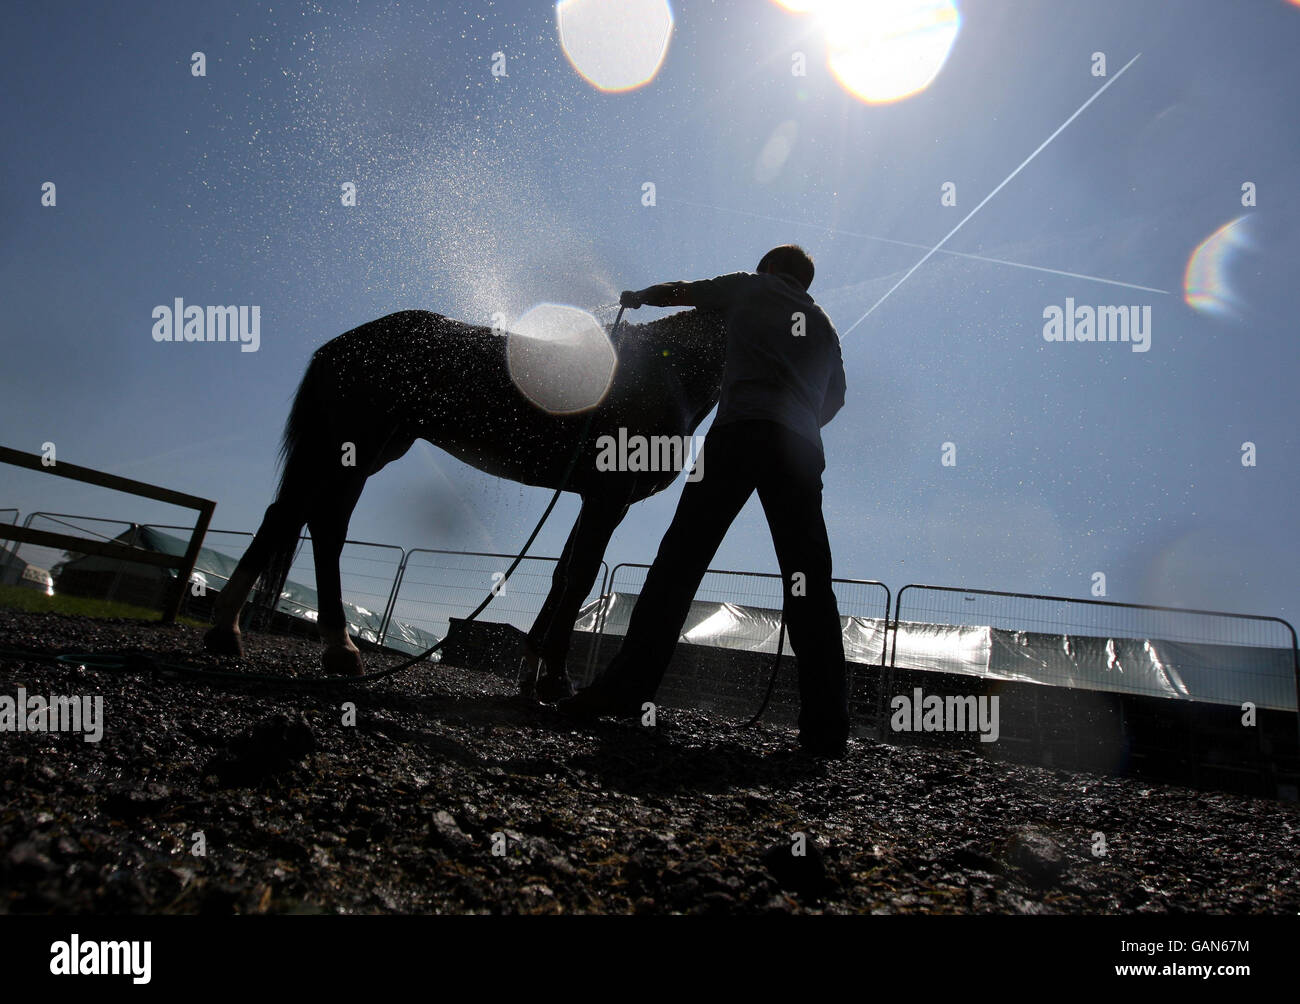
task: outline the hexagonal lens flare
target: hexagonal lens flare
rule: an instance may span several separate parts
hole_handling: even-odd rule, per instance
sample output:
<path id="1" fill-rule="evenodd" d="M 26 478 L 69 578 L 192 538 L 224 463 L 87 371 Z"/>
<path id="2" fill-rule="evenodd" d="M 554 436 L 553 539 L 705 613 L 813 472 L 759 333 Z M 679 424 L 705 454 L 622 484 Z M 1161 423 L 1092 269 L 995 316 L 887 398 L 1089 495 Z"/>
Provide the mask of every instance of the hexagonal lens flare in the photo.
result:
<path id="1" fill-rule="evenodd" d="M 556 6 L 557 24 L 561 46 L 570 63 L 581 76 L 598 89 L 609 92 L 627 91 L 644 85 L 655 77 L 666 55 L 673 24 L 672 12 L 667 0 L 561 0 Z"/>
<path id="2" fill-rule="evenodd" d="M 612 384 L 617 358 L 607 333 L 592 314 L 579 308 L 560 304 L 542 303 L 532 308 L 511 325 L 507 334 L 507 362 L 511 379 L 523 395 L 540 408 L 553 414 L 567 414 L 587 410 L 602 402 Z"/>

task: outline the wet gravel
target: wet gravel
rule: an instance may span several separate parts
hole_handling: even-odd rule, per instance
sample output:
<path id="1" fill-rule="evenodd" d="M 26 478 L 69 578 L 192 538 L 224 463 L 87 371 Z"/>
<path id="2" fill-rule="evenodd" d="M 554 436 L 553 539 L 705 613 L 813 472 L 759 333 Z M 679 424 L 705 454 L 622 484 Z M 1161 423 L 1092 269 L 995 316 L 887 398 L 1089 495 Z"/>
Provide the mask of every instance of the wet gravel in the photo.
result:
<path id="1" fill-rule="evenodd" d="M 295 689 L 222 681 L 42 662 L 0 655 L 0 695 L 103 695 L 105 732 L 97 744 L 73 734 L 0 732 L 0 912 L 193 913 L 963 913 L 1300 913 L 1300 811 L 1295 804 L 991 761 L 971 753 L 853 741 L 848 760 L 827 763 L 797 754 L 793 733 L 777 726 L 744 730 L 717 715 L 665 707 L 655 729 L 612 722 L 579 729 L 547 708 L 520 703 L 505 679 L 432 663 L 367 688 Z M 205 668 L 310 676 L 316 674 L 317 645 L 298 639 L 252 636 L 244 661 L 207 656 L 197 628 L 0 611 L 0 646 L 76 652 L 129 650 Z M 396 661 L 371 654 L 370 669 Z"/>

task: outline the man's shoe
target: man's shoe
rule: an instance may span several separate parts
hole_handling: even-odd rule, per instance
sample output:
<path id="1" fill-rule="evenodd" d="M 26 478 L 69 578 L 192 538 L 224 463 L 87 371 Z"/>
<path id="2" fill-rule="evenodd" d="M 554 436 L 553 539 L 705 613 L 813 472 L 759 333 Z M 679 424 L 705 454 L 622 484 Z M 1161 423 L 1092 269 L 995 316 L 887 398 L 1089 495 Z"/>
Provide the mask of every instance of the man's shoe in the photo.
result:
<path id="1" fill-rule="evenodd" d="M 534 692 L 536 699 L 544 703 L 554 703 L 572 698 L 576 693 L 566 672 L 561 671 L 557 674 L 543 675 L 537 679 Z"/>
<path id="2" fill-rule="evenodd" d="M 564 714 L 575 718 L 592 719 L 604 716 L 628 718 L 641 718 L 645 700 L 607 686 L 598 681 L 569 698 L 558 702 L 556 709 Z"/>
<path id="3" fill-rule="evenodd" d="M 800 734 L 799 743 L 802 750 L 807 754 L 815 757 L 827 759 L 842 759 L 848 754 L 847 737 L 835 737 L 814 735 L 808 736 Z"/>

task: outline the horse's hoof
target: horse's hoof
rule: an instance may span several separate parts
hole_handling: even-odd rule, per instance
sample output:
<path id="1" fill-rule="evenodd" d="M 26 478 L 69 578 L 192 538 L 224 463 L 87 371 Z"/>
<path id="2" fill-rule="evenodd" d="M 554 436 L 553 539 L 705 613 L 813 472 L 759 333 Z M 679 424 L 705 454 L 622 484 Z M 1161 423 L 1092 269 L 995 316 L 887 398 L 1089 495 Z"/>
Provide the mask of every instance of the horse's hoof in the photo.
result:
<path id="1" fill-rule="evenodd" d="M 328 676 L 347 676 L 356 677 L 364 675 L 365 671 L 364 664 L 359 651 L 355 649 L 337 648 L 327 648 L 322 652 L 321 659 L 322 666 Z"/>
<path id="2" fill-rule="evenodd" d="M 573 697 L 576 691 L 566 673 L 561 672 L 561 674 L 544 676 L 537 680 L 536 687 L 536 699 L 544 703 L 553 703 Z"/>
<path id="3" fill-rule="evenodd" d="M 212 654 L 243 657 L 244 653 L 241 634 L 238 630 L 234 630 L 223 626 L 214 626 L 205 633 L 203 640 L 205 649 Z"/>

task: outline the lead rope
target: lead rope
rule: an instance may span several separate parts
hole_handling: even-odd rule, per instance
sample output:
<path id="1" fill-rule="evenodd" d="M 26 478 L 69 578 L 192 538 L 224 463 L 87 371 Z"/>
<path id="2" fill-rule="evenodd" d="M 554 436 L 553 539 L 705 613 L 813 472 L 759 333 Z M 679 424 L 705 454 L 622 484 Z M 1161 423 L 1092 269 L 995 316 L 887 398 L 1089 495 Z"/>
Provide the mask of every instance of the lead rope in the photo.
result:
<path id="1" fill-rule="evenodd" d="M 752 718 L 740 728 L 750 728 L 757 724 L 767 709 L 773 694 L 781 663 L 785 636 L 785 621 L 783 612 L 781 618 L 778 643 L 767 690 L 761 706 Z"/>

